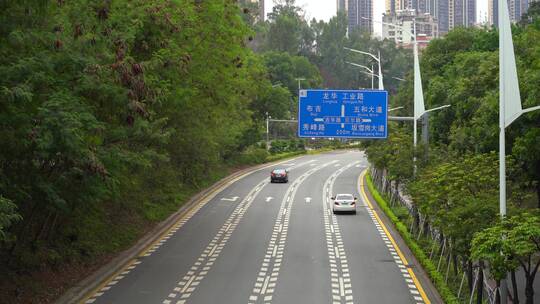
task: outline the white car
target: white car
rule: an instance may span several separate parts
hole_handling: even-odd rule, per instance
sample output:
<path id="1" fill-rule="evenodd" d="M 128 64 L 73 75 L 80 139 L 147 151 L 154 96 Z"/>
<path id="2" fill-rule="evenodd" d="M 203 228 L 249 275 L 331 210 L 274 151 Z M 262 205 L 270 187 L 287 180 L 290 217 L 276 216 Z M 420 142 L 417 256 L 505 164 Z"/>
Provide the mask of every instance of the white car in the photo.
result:
<path id="1" fill-rule="evenodd" d="M 350 194 L 338 194 L 334 197 L 331 198 L 334 202 L 333 206 L 333 210 L 334 214 L 338 212 L 349 212 L 356 213 L 356 202 L 357 198 Z"/>

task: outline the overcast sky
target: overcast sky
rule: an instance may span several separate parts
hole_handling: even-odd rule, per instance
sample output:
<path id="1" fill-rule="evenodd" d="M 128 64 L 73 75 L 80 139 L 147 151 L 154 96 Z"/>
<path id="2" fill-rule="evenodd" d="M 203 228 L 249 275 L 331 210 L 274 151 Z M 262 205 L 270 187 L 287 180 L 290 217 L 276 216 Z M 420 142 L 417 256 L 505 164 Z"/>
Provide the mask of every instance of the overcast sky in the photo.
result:
<path id="1" fill-rule="evenodd" d="M 296 0 L 296 4 L 304 9 L 309 21 L 313 18 L 320 19 L 327 21 L 332 17 L 336 15 L 336 0 Z M 382 15 L 385 10 L 385 0 L 373 0 L 374 6 L 374 18 L 379 21 L 382 19 Z M 487 0 L 477 0 L 477 20 L 482 21 L 486 19 L 487 7 Z M 265 9 L 267 13 L 271 11 L 273 6 L 273 0 L 265 0 Z M 382 29 L 380 24 L 374 24 L 375 33 L 380 36 Z"/>

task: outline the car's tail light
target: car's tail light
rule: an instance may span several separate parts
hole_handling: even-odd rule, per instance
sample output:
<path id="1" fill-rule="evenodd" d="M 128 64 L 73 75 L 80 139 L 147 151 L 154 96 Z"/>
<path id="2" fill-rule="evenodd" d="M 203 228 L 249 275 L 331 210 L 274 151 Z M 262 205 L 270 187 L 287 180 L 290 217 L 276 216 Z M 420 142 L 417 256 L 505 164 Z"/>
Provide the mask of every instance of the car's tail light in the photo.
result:
<path id="1" fill-rule="evenodd" d="M 272 175 L 270 176 L 275 177 L 275 174 L 273 173 L 270 174 Z"/>

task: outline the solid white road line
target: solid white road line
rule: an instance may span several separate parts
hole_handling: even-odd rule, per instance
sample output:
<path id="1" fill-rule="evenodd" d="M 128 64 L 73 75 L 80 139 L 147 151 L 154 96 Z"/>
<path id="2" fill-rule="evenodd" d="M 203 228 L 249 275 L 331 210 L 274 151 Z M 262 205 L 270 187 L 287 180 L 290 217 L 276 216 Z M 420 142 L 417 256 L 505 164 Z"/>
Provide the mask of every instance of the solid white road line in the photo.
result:
<path id="1" fill-rule="evenodd" d="M 245 177 L 253 173 L 261 171 L 271 167 L 282 165 L 291 160 L 286 160 L 274 164 L 270 164 L 250 172 L 246 173 L 231 180 L 214 191 L 208 194 L 195 205 L 177 222 L 157 240 L 139 254 L 139 258 L 149 257 L 155 252 L 173 235 L 202 208 L 226 188 Z M 81 302 L 84 303 L 91 303 L 95 302 L 97 298 L 103 295 L 101 291 L 110 289 L 110 287 L 118 283 L 119 273 L 127 272 L 127 270 L 132 270 L 142 262 L 140 260 L 136 260 L 129 263 L 127 266 L 111 276 L 103 283 L 98 287 L 89 293 Z M 308 160 L 295 167 L 299 167 L 313 162 L 316 160 Z M 256 190 L 259 191 L 260 187 Z M 120 276 L 122 279 L 124 276 Z M 103 287 L 109 287 L 106 289 Z"/>
<path id="2" fill-rule="evenodd" d="M 245 199 L 240 202 L 226 221 L 218 231 L 212 240 L 194 263 L 186 275 L 184 275 L 178 283 L 175 289 L 179 288 L 179 293 L 170 293 L 166 299 L 161 303 L 165 304 L 180 299 L 177 303 L 181 304 L 185 302 L 197 288 L 208 273 L 217 259 L 233 233 L 256 197 L 269 182 L 269 178 L 265 178 L 254 187 L 248 194 Z M 309 161 L 295 166 L 299 167 L 312 161 Z"/>

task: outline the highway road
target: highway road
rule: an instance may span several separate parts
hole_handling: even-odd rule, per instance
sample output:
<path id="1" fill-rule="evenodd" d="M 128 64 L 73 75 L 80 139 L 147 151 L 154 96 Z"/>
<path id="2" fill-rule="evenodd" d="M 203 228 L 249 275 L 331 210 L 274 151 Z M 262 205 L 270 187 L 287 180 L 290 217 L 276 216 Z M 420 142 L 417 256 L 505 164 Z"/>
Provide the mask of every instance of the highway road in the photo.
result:
<path id="1" fill-rule="evenodd" d="M 233 182 L 210 199 L 199 202 L 176 223 L 168 233 L 134 259 L 120 272 L 112 276 L 86 298 L 83 303 L 175 304 L 192 303 L 380 303 L 437 303 L 432 287 L 397 235 L 365 192 L 361 190 L 363 173 L 369 164 L 362 152 L 342 151 L 304 156 L 254 172 Z M 358 197 L 357 214 L 332 214 L 330 197 L 337 193 L 350 193 Z M 277 184 L 269 183 L 269 173 L 272 168 L 289 168 L 289 183 Z"/>

